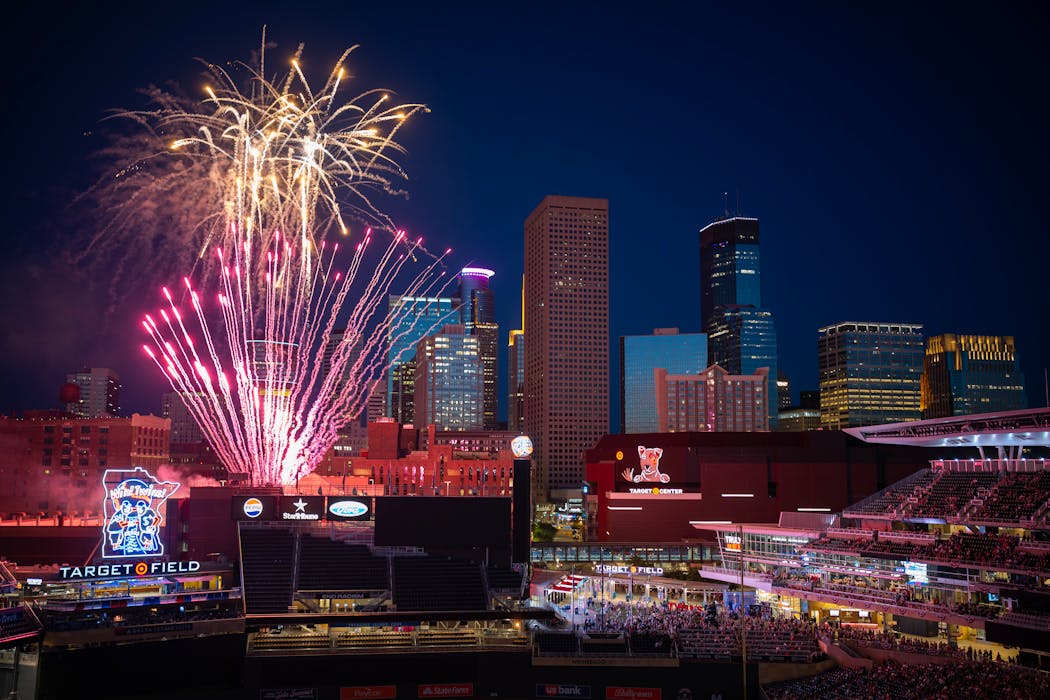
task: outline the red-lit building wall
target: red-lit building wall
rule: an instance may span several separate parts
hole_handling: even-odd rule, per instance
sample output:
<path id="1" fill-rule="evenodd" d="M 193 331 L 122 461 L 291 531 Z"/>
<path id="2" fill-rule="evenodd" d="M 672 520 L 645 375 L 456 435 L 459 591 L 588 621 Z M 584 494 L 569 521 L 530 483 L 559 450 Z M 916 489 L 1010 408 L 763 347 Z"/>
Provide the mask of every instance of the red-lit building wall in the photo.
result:
<path id="1" fill-rule="evenodd" d="M 314 473 L 326 479 L 331 489 L 341 489 L 345 476 L 345 491 L 376 495 L 467 496 L 511 496 L 513 491 L 513 457 L 508 448 L 493 454 L 464 453 L 447 444 L 435 444 L 434 431 L 429 430 L 429 448 L 422 450 L 413 449 L 419 436 L 414 428 L 400 426 L 395 422 L 376 422 L 368 425 L 368 449 L 363 456 L 342 455 L 330 450 Z"/>
<path id="2" fill-rule="evenodd" d="M 135 414 L 129 418 L 78 418 L 63 414 L 42 413 L 38 416 L 19 418 L 0 417 L 0 476 L 5 486 L 0 491 L 0 513 L 27 512 L 97 513 L 102 507 L 102 477 L 105 470 L 141 466 L 153 472 L 169 461 L 170 420 L 156 416 Z"/>
<path id="3" fill-rule="evenodd" d="M 827 508 L 832 514 L 923 468 L 947 451 L 865 444 L 839 431 L 814 431 L 802 433 L 685 433 L 605 436 L 586 456 L 589 508 L 593 515 L 588 534 L 595 539 L 620 541 L 696 539 L 704 537 L 689 521 L 725 521 L 751 523 L 777 523 L 781 511 Z M 684 494 L 634 494 L 624 492 L 632 486 L 621 476 L 624 469 L 636 465 L 637 446 L 664 448 L 665 456 L 688 454 L 699 463 L 697 483 L 681 484 Z M 670 474 L 680 473 L 675 463 L 660 465 Z"/>

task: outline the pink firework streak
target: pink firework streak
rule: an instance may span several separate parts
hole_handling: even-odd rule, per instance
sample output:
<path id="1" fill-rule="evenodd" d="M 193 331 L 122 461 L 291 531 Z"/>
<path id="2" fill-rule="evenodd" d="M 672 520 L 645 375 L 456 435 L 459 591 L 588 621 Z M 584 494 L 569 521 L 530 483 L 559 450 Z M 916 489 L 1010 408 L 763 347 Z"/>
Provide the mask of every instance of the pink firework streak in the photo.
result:
<path id="1" fill-rule="evenodd" d="M 406 295 L 430 295 L 443 279 L 442 255 L 414 273 L 409 270 L 421 241 L 407 242 L 403 230 L 393 237 L 375 265 L 368 265 L 371 229 L 357 246 L 346 270 L 336 268 L 337 245 L 328 254 L 323 243 L 317 251 L 305 236 L 296 247 L 276 234 L 266 255 L 264 285 L 253 278 L 252 246 L 245 241 L 230 259 L 217 250 L 222 276 L 214 308 L 207 308 L 187 277 L 182 298 L 193 310 L 184 314 L 171 291 L 162 289 L 169 304 L 156 317 L 147 314 L 142 324 L 154 343 L 142 346 L 179 394 L 221 460 L 233 472 L 248 473 L 253 484 L 286 485 L 313 471 L 338 438 L 338 431 L 362 415 L 371 387 L 384 369 L 386 344 L 392 330 L 389 320 L 376 318 L 395 282 Z M 324 372 L 321 359 L 331 338 L 339 338 Z"/>

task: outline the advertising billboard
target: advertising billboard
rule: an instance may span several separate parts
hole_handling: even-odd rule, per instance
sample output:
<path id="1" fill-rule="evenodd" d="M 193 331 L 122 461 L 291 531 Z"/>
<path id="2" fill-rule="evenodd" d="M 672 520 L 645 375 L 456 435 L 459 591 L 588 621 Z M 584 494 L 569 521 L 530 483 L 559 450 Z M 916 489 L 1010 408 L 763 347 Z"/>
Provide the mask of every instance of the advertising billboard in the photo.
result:
<path id="1" fill-rule="evenodd" d="M 299 522 L 320 521 L 324 515 L 324 498 L 320 496 L 299 496 L 281 496 L 278 500 L 278 510 L 276 519 L 282 521 L 293 521 Z"/>
<path id="2" fill-rule="evenodd" d="M 343 497 L 329 496 L 327 500 L 327 506 L 325 513 L 328 520 L 342 521 L 367 520 L 373 519 L 373 499 L 369 497 Z"/>
<path id="3" fill-rule="evenodd" d="M 647 443 L 635 445 L 633 449 L 616 451 L 616 491 L 640 494 L 677 494 L 699 491 L 699 461 L 693 449 L 685 446 L 661 446 Z"/>
<path id="4" fill-rule="evenodd" d="M 160 481 L 142 467 L 131 469 L 109 469 L 104 472 L 103 479 L 105 498 L 103 505 L 104 523 L 102 557 L 108 559 L 163 556 L 164 550 L 159 531 L 163 524 L 163 503 L 181 487 L 178 482 Z"/>
<path id="5" fill-rule="evenodd" d="M 231 504 L 232 518 L 239 521 L 270 521 L 278 519 L 278 497 L 271 495 L 237 495 L 232 498 Z"/>

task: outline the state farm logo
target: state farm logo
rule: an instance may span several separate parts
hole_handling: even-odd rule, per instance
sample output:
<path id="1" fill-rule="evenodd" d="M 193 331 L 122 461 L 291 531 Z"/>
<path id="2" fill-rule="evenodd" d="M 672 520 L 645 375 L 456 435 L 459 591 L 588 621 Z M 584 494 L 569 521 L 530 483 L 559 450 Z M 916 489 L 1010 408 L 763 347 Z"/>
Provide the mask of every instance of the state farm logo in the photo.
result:
<path id="1" fill-rule="evenodd" d="M 254 518 L 259 517 L 263 512 L 264 507 L 262 502 L 258 498 L 252 497 L 245 500 L 242 508 L 244 513 L 247 517 Z"/>
<path id="2" fill-rule="evenodd" d="M 340 517 L 349 518 L 362 516 L 368 512 L 368 506 L 364 503 L 357 501 L 346 500 L 344 501 L 339 501 L 329 504 L 329 511 L 333 514 Z"/>

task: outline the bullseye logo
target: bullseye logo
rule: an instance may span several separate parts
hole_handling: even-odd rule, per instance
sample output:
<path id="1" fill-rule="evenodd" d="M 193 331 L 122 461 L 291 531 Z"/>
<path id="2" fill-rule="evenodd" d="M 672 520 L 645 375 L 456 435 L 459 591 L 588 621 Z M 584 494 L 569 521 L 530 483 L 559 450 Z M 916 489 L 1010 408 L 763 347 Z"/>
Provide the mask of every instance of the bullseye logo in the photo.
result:
<path id="1" fill-rule="evenodd" d="M 148 571 L 148 566 L 146 562 L 139 562 L 135 564 L 134 570 L 135 574 L 139 576 L 145 575 Z"/>
<path id="2" fill-rule="evenodd" d="M 257 518 L 263 513 L 264 507 L 262 502 L 258 498 L 252 497 L 245 500 L 243 506 L 243 511 L 245 515 L 251 518 Z"/>

